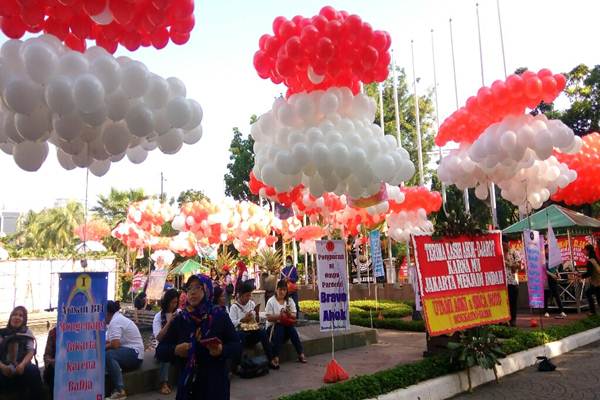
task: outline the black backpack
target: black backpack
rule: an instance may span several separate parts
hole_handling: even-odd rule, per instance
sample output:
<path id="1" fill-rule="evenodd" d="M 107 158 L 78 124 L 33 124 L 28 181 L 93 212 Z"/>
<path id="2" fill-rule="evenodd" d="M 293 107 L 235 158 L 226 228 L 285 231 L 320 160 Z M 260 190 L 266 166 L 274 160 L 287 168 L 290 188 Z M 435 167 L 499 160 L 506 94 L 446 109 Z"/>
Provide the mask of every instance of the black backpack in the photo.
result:
<path id="1" fill-rule="evenodd" d="M 239 376 L 245 379 L 249 379 L 265 375 L 269 373 L 269 363 L 267 359 L 264 355 L 253 357 L 249 357 L 244 355 L 241 361 L 239 368 Z"/>

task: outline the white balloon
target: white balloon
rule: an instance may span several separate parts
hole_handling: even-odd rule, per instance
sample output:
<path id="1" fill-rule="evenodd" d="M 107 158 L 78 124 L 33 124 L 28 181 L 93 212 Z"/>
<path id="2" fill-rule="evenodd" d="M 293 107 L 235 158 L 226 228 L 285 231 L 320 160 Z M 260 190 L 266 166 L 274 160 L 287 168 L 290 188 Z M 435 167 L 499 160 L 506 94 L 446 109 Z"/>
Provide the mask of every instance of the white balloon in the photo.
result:
<path id="1" fill-rule="evenodd" d="M 181 148 L 183 144 L 184 132 L 180 129 L 172 129 L 164 135 L 160 135 L 157 139 L 158 146 L 161 151 L 165 154 L 174 154 L 178 152 Z"/>
<path id="2" fill-rule="evenodd" d="M 105 94 L 104 87 L 100 81 L 93 75 L 88 73 L 80 76 L 75 80 L 73 87 L 73 95 L 77 109 L 84 113 L 92 113 L 104 106 L 104 96 Z"/>
<path id="3" fill-rule="evenodd" d="M 149 77 L 149 72 L 147 68 L 143 63 L 136 61 L 130 61 L 121 68 L 121 86 L 124 93 L 131 98 L 136 98 L 144 95 L 148 89 Z"/>
<path id="4" fill-rule="evenodd" d="M 92 127 L 98 127 L 102 125 L 107 120 L 108 116 L 108 111 L 107 106 L 103 105 L 98 109 L 91 113 L 79 113 L 80 117 L 85 124 Z"/>
<path id="5" fill-rule="evenodd" d="M 48 106 L 52 111 L 58 114 L 63 115 L 71 113 L 75 107 L 75 104 L 72 93 L 72 85 L 70 80 L 64 76 L 57 76 L 50 80 L 45 90 L 45 99 Z"/>
<path id="6" fill-rule="evenodd" d="M 5 135 L 8 139 L 14 143 L 19 143 L 25 140 L 20 134 L 17 129 L 15 125 L 15 115 L 10 113 L 5 114 L 3 123 L 2 127 Z"/>
<path id="7" fill-rule="evenodd" d="M 48 154 L 49 148 L 47 142 L 39 142 L 25 141 L 15 145 L 13 149 L 13 157 L 17 165 L 23 170 L 31 172 L 37 171 L 41 166 L 45 160 Z"/>
<path id="8" fill-rule="evenodd" d="M 151 140 L 145 139 L 147 140 L 142 141 L 141 145 L 139 145 L 147 151 L 151 151 L 157 148 L 158 144 L 157 144 L 156 140 Z"/>
<path id="9" fill-rule="evenodd" d="M 83 74 L 87 72 L 89 68 L 89 63 L 87 59 L 80 53 L 75 51 L 68 51 L 59 58 L 58 72 L 67 77 L 75 77 Z"/>
<path id="10" fill-rule="evenodd" d="M 138 137 L 144 137 L 150 134 L 154 131 L 154 116 L 151 110 L 143 104 L 137 104 L 130 108 L 125 117 L 125 120 L 130 131 L 134 135 Z"/>
<path id="11" fill-rule="evenodd" d="M 32 80 L 40 84 L 46 84 L 57 67 L 58 59 L 50 45 L 41 40 L 37 40 L 36 42 L 29 45 L 23 50 L 23 57 L 26 70 Z"/>
<path id="12" fill-rule="evenodd" d="M 130 136 L 127 128 L 124 123 L 110 123 L 104 126 L 102 134 L 102 140 L 104 144 L 106 151 L 111 155 L 116 155 L 125 152 L 128 147 L 130 140 Z"/>
<path id="13" fill-rule="evenodd" d="M 189 122 L 182 128 L 186 130 L 191 130 L 197 127 L 201 124 L 203 117 L 203 110 L 200 104 L 196 101 L 192 99 L 187 99 L 188 103 L 191 107 L 192 111 L 192 115 Z"/>
<path id="14" fill-rule="evenodd" d="M 53 128 L 57 135 L 62 139 L 66 141 L 70 141 L 80 136 L 83 128 L 83 122 L 76 113 L 63 116 L 55 116 L 52 122 Z"/>
<path id="15" fill-rule="evenodd" d="M 182 97 L 176 97 L 168 101 L 166 108 L 166 113 L 167 119 L 172 128 L 181 128 L 185 126 L 191 120 L 192 116 L 192 108 L 186 99 Z"/>
<path id="16" fill-rule="evenodd" d="M 153 114 L 154 114 L 155 131 L 160 135 L 167 133 L 171 128 L 170 124 L 167 117 L 166 111 L 164 108 L 159 110 L 154 110 Z"/>
<path id="17" fill-rule="evenodd" d="M 46 108 L 41 107 L 36 109 L 29 115 L 19 114 L 15 114 L 15 125 L 19 133 L 24 139 L 32 141 L 38 141 L 48 134 L 50 129 L 51 123 L 50 116 Z"/>
<path id="18" fill-rule="evenodd" d="M 68 154 L 61 149 L 62 148 L 57 147 L 56 149 L 57 157 L 59 163 L 64 169 L 69 170 L 76 168 L 76 166 L 73 162 L 71 155 Z"/>
<path id="19" fill-rule="evenodd" d="M 110 168 L 111 164 L 111 160 L 94 160 L 89 167 L 89 171 L 93 174 L 98 177 L 100 177 L 106 174 Z"/>
<path id="20" fill-rule="evenodd" d="M 41 103 L 41 93 L 33 82 L 27 79 L 20 77 L 16 77 L 8 81 L 4 89 L 3 98 L 7 105 L 15 112 L 23 114 L 30 114 Z"/>
<path id="21" fill-rule="evenodd" d="M 14 154 L 13 153 L 14 144 L 9 142 L 7 143 L 0 143 L 0 150 L 2 150 L 5 154 L 10 155 Z"/>
<path id="22" fill-rule="evenodd" d="M 197 127 L 189 131 L 185 132 L 183 140 L 185 144 L 192 145 L 198 142 L 202 137 L 203 132 L 202 127 L 203 126 L 198 125 Z"/>
<path id="23" fill-rule="evenodd" d="M 150 108 L 155 109 L 159 109 L 165 107 L 167 103 L 169 96 L 169 85 L 167 81 L 161 77 L 156 75 L 152 75 L 149 79 L 148 89 L 144 96 L 144 101 Z"/>
<path id="24" fill-rule="evenodd" d="M 139 164 L 143 162 L 147 158 L 148 152 L 142 147 L 140 146 L 128 149 L 126 153 L 127 157 L 131 162 L 135 164 Z"/>
<path id="25" fill-rule="evenodd" d="M 186 97 L 186 88 L 184 83 L 179 79 L 175 77 L 170 77 L 166 79 L 166 80 L 169 86 L 169 98 L 180 97 Z"/>
<path id="26" fill-rule="evenodd" d="M 23 42 L 19 40 L 15 39 L 9 39 L 4 43 L 0 49 L 0 56 L 9 68 L 14 72 L 18 72 L 22 71 L 23 67 L 22 60 L 20 54 L 21 48 Z"/>
<path id="27" fill-rule="evenodd" d="M 91 63 L 90 70 L 99 80 L 103 86 L 106 94 L 111 94 L 118 88 L 121 80 L 121 73 L 119 64 L 112 56 L 108 55 L 101 55 L 95 58 Z"/>
<path id="28" fill-rule="evenodd" d="M 475 194 L 478 199 L 483 200 L 487 199 L 488 195 L 488 190 L 486 185 L 478 185 L 475 190 Z"/>
<path id="29" fill-rule="evenodd" d="M 106 105 L 108 113 L 108 117 L 113 121 L 119 121 L 123 119 L 128 111 L 130 106 L 129 101 L 126 95 L 120 90 L 116 90 L 114 93 L 109 96 L 106 100 Z"/>
<path id="30" fill-rule="evenodd" d="M 326 92 L 321 98 L 319 104 L 319 111 L 324 114 L 328 114 L 337 112 L 339 107 L 339 102 L 337 96 L 330 92 Z"/>
<path id="31" fill-rule="evenodd" d="M 72 160 L 75 165 L 81 168 L 88 168 L 94 161 L 94 160 L 90 155 L 86 149 L 83 149 L 83 150 L 76 154 L 72 156 Z"/>
<path id="32" fill-rule="evenodd" d="M 66 142 L 59 139 L 59 146 L 63 151 L 72 156 L 82 152 L 85 146 L 85 142 L 79 138 L 77 138 L 69 142 Z"/>
<path id="33" fill-rule="evenodd" d="M 111 156 L 110 159 L 112 162 L 116 162 L 120 161 L 124 158 L 126 153 L 124 152 L 119 154 Z"/>

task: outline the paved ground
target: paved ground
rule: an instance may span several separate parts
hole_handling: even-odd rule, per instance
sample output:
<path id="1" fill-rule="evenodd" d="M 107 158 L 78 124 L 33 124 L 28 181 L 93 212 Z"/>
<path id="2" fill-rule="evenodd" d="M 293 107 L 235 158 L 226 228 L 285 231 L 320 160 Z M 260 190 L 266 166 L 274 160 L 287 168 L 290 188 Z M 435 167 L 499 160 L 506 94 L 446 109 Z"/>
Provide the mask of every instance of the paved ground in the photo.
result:
<path id="1" fill-rule="evenodd" d="M 231 386 L 231 400 L 259 400 L 275 399 L 284 394 L 292 393 L 306 389 L 317 388 L 323 385 L 323 377 L 327 363 L 330 359 L 331 354 L 323 354 L 309 358 L 307 364 L 300 364 L 296 362 L 283 363 L 279 371 L 272 371 L 264 377 L 248 380 L 244 380 L 234 377 Z M 421 359 L 422 353 L 425 348 L 425 335 L 420 333 L 378 330 L 378 344 L 336 352 L 336 359 L 346 370 L 351 376 L 370 373 L 380 370 L 390 368 L 400 363 L 406 363 Z M 128 397 L 133 400 L 153 400 L 174 399 L 174 396 L 164 396 L 154 393 L 145 394 Z"/>
<path id="2" fill-rule="evenodd" d="M 501 379 L 500 384 L 490 383 L 476 388 L 473 393 L 456 396 L 452 400 L 472 400 L 476 399 L 495 400 L 507 399 L 512 400 L 530 399 L 541 400 L 578 399 L 576 400 L 600 399 L 600 342 L 596 342 L 551 360 L 558 368 L 552 372 L 538 372 L 535 367 L 531 367 Z"/>

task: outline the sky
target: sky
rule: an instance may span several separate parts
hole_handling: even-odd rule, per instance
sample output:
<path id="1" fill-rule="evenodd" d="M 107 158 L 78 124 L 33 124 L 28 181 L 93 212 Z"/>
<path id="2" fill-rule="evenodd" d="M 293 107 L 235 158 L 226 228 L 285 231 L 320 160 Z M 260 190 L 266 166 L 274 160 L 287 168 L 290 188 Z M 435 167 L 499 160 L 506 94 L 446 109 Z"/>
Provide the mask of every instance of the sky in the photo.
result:
<path id="1" fill-rule="evenodd" d="M 111 170 L 101 178 L 89 174 L 88 205 L 93 206 L 99 194 L 109 193 L 111 186 L 120 189 L 143 188 L 148 195 L 160 193 L 160 173 L 164 174 L 164 190 L 170 198 L 189 188 L 202 191 L 215 201 L 225 198 L 223 176 L 226 172 L 233 126 L 246 134 L 250 132 L 249 119 L 252 114 L 260 115 L 270 109 L 274 98 L 285 92 L 285 87 L 259 78 L 252 64 L 253 54 L 258 48 L 258 38 L 265 33 L 271 33 L 272 19 L 281 15 L 291 19 L 294 15 L 313 16 L 326 4 L 356 14 L 375 28 L 391 33 L 393 54 L 396 64 L 405 69 L 412 83 L 411 44 L 414 39 L 415 65 L 419 94 L 434 87 L 431 29 L 434 33 L 440 123 L 456 109 L 448 20 L 452 18 L 459 106 L 482 86 L 475 5 L 475 0 L 350 0 L 325 2 L 313 0 L 196 0 L 196 24 L 189 42 L 180 47 L 170 43 L 165 49 L 141 48 L 132 53 L 120 47 L 115 55 L 125 55 L 145 63 L 150 70 L 164 77 L 177 76 L 187 85 L 187 97 L 199 101 L 204 111 L 203 138 L 193 146 L 185 145 L 176 155 L 163 155 L 158 149 L 150 153 L 144 164 L 134 165 L 126 159 L 112 165 Z M 600 61 L 600 47 L 595 45 L 600 2 L 579 0 L 561 1 L 557 0 L 535 1 L 500 0 L 507 70 L 509 74 L 519 67 L 525 66 L 534 70 L 548 68 L 555 72 L 567 72 L 580 63 L 594 65 Z M 50 154 L 39 171 L 32 173 L 20 170 L 10 156 L 0 152 L 0 210 L 24 212 L 53 206 L 57 199 L 73 199 L 83 201 L 85 197 L 85 169 L 68 171 L 61 169 L 52 146 Z M 479 0 L 483 56 L 484 83 L 488 85 L 504 76 L 496 0 Z M 0 45 L 7 39 L 2 36 Z"/>

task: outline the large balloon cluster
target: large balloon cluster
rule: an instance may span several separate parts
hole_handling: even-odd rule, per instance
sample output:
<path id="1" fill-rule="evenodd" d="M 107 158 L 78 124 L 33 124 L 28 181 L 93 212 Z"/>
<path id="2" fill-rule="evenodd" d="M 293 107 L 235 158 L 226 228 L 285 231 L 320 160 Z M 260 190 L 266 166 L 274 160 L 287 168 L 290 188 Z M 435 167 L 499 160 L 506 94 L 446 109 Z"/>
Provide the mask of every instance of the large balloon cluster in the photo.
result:
<path id="1" fill-rule="evenodd" d="M 574 205 L 589 204 L 600 200 L 600 185 L 598 185 L 598 178 L 600 175 L 600 134 L 595 132 L 582 137 L 583 146 L 580 151 L 574 154 L 570 154 L 559 151 L 555 151 L 555 155 L 558 161 L 565 164 L 577 173 L 577 179 L 565 187 L 563 186 L 552 196 L 552 200 L 557 201 L 562 201 L 570 205 Z"/>
<path id="2" fill-rule="evenodd" d="M 17 165 L 26 171 L 37 171 L 46 159 L 49 149 L 48 141 L 55 145 L 59 162 L 66 169 L 89 167 L 93 175 L 102 176 L 108 171 L 112 162 L 120 161 L 126 154 L 131 163 L 142 163 L 149 152 L 157 147 L 165 154 L 175 154 L 185 144 L 195 144 L 202 136 L 201 124 L 203 113 L 199 103 L 186 97 L 186 86 L 177 78 L 164 79 L 148 70 L 143 63 L 124 57 L 115 58 L 100 47 L 91 48 L 83 54 L 66 49 L 54 36 L 44 35 L 27 41 L 9 40 L 0 49 L 0 148 L 8 154 L 12 154 Z"/>
<path id="3" fill-rule="evenodd" d="M 551 104 L 564 88 L 566 83 L 565 77 L 560 74 L 553 74 L 549 69 L 543 69 L 538 72 L 526 71 L 522 75 L 512 74 L 505 81 L 497 80 L 489 87 L 481 87 L 476 96 L 472 96 L 467 100 L 465 105 L 456 111 L 443 122 L 436 137 L 435 142 L 438 146 L 442 146 L 451 141 L 459 143 L 473 143 L 481 133 L 490 125 L 500 121 L 509 115 L 523 114 L 526 108 L 534 108 L 542 101 Z"/>
<path id="4" fill-rule="evenodd" d="M 259 49 L 254 56 L 254 65 L 260 77 L 265 79 L 270 78 L 272 82 L 278 84 L 283 82 L 288 88 L 288 95 L 333 87 L 348 87 L 355 95 L 359 92 L 360 82 L 382 82 L 388 77 L 388 67 L 391 57 L 389 51 L 391 43 L 390 35 L 384 31 L 375 30 L 357 15 L 350 15 L 345 11 L 336 11 L 333 7 L 327 6 L 320 10 L 320 14 L 309 18 L 297 16 L 289 20 L 281 16 L 276 18 L 273 23 L 273 35 L 265 34 L 259 39 Z"/>
<path id="5" fill-rule="evenodd" d="M 270 77 L 276 83 L 284 82 L 288 87 L 287 98 L 275 99 L 271 110 L 261 116 L 252 127 L 251 134 L 255 141 L 255 164 L 253 170 L 255 177 L 277 193 L 293 192 L 302 184 L 316 198 L 325 193 L 347 194 L 353 198 L 369 197 L 380 191 L 382 181 L 395 186 L 413 176 L 414 168 L 407 152 L 399 145 L 393 136 L 385 136 L 381 128 L 374 123 L 376 105 L 369 96 L 358 92 L 359 84 L 385 80 L 388 74 L 390 38 L 387 33 L 373 30 L 357 16 L 326 7 L 318 15 L 310 19 L 298 16 L 289 21 L 282 17 L 276 18 L 273 25 L 275 36 L 262 36 L 254 61 L 259 75 L 264 78 Z"/>
<path id="6" fill-rule="evenodd" d="M 248 185 L 252 194 L 262 197 L 281 204 L 289 208 L 298 198 L 301 194 L 304 188 L 302 184 L 295 187 L 290 191 L 284 192 L 277 192 L 275 188 L 268 186 L 261 181 L 257 179 L 253 172 L 251 170 Z"/>
<path id="7" fill-rule="evenodd" d="M 165 47 L 170 40 L 178 45 L 186 43 L 195 24 L 193 0 L 1 0 L 0 5 L 0 28 L 4 34 L 10 38 L 17 39 L 23 36 L 25 32 L 37 33 L 42 31 L 54 35 L 74 50 L 83 51 L 86 47 L 86 39 L 95 40 L 96 44 L 113 54 L 120 44 L 132 52 L 141 46 L 153 46 L 158 49 Z"/>
<path id="8" fill-rule="evenodd" d="M 558 120 L 548 120 L 542 113 L 534 117 L 528 114 L 516 116 L 511 115 L 490 126 L 470 145 L 463 144 L 460 149 L 452 151 L 450 155 L 443 158 L 438 169 L 439 176 L 442 182 L 455 185 L 459 188 L 475 187 L 475 194 L 480 199 L 488 198 L 488 184 L 494 181 L 502 190 L 500 195 L 525 211 L 528 207 L 539 208 L 558 189 L 566 186 L 576 178 L 576 173 L 568 168 L 566 164 L 558 162 L 552 154 L 555 148 L 569 154 L 578 153 L 582 143 L 581 139 L 573 134 L 572 130 Z"/>
<path id="9" fill-rule="evenodd" d="M 409 241 L 410 235 L 419 234 L 428 234 L 433 232 L 433 225 L 427 218 L 428 214 L 439 211 L 442 205 L 442 199 L 439 192 L 431 191 L 424 187 L 404 187 L 400 189 L 404 196 L 403 202 L 390 201 L 391 212 L 386 216 L 386 220 L 388 227 L 388 233 L 393 240 L 398 241 Z"/>
<path id="10" fill-rule="evenodd" d="M 255 141 L 255 163 L 253 171 L 257 179 L 272 187 L 278 192 L 289 192 L 302 183 L 314 197 L 319 197 L 326 192 L 345 193 L 357 198 L 370 196 L 380 191 L 381 181 L 397 186 L 400 182 L 410 179 L 414 172 L 414 165 L 410 160 L 408 152 L 399 146 L 394 136 L 384 134 L 380 127 L 373 123 L 375 114 L 375 102 L 365 94 L 352 95 L 348 88 L 331 88 L 324 92 L 318 91 L 293 95 L 288 99 L 279 98 L 274 102 L 272 110 L 262 115 L 252 128 L 251 133 Z"/>
<path id="11" fill-rule="evenodd" d="M 321 227 L 317 225 L 308 225 L 301 228 L 297 231 L 295 235 L 295 239 L 300 242 L 300 251 L 304 253 L 315 254 L 316 252 L 316 240 L 319 240 L 327 234 L 325 230 Z"/>

